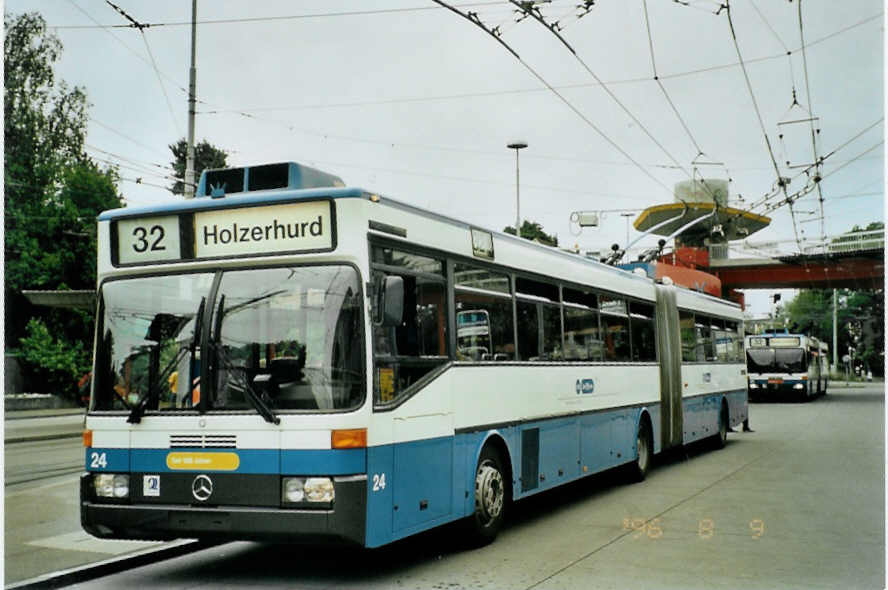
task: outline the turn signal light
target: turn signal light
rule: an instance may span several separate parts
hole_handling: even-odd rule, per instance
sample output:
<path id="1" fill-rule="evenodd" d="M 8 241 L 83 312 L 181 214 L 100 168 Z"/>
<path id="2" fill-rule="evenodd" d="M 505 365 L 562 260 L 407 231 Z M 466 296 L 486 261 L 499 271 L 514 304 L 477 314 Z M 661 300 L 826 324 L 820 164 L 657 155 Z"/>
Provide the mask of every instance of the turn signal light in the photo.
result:
<path id="1" fill-rule="evenodd" d="M 85 429 L 82 434 L 83 444 L 84 447 L 93 447 L 93 430 Z"/>
<path id="2" fill-rule="evenodd" d="M 359 429 L 333 430 L 331 433 L 331 447 L 334 449 L 365 448 L 367 445 L 367 432 L 365 428 Z"/>

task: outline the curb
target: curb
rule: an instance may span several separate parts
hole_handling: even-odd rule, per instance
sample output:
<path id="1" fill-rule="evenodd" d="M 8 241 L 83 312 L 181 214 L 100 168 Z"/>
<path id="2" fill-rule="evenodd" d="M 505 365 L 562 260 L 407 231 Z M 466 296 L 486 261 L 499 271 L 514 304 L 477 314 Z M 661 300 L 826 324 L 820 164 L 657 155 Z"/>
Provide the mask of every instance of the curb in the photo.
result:
<path id="1" fill-rule="evenodd" d="M 221 542 L 203 542 L 195 540 L 176 541 L 173 545 L 157 549 L 146 549 L 130 555 L 119 557 L 40 576 L 5 586 L 6 590 L 17 589 L 30 589 L 55 588 L 88 581 L 127 570 L 177 557 L 222 544 Z"/>
<path id="2" fill-rule="evenodd" d="M 35 442 L 82 437 L 82 431 L 74 433 L 65 433 L 42 435 L 17 437 L 4 439 L 4 445 L 28 442 Z"/>

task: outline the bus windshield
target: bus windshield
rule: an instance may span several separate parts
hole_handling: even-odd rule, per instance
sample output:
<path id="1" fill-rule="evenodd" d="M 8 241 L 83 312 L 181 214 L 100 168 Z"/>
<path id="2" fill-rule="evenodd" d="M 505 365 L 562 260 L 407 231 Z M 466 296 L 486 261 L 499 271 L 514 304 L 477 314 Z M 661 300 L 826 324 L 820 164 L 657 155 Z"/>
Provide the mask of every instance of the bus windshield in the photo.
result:
<path id="1" fill-rule="evenodd" d="M 361 299 L 357 272 L 349 266 L 309 266 L 301 267 L 245 270 L 129 279 L 105 283 L 101 289 L 102 314 L 96 358 L 93 410 L 129 410 L 142 405 L 146 411 L 175 411 L 199 406 L 203 409 L 249 411 L 261 405 L 274 410 L 328 411 L 355 408 L 363 399 L 364 346 L 361 325 Z M 211 384 L 200 383 L 201 363 L 206 363 Z M 218 289 L 211 288 L 218 279 Z"/>
<path id="2" fill-rule="evenodd" d="M 805 352 L 800 348 L 753 348 L 747 350 L 747 364 L 749 373 L 764 373 L 768 372 L 787 373 L 802 373 L 806 371 Z"/>

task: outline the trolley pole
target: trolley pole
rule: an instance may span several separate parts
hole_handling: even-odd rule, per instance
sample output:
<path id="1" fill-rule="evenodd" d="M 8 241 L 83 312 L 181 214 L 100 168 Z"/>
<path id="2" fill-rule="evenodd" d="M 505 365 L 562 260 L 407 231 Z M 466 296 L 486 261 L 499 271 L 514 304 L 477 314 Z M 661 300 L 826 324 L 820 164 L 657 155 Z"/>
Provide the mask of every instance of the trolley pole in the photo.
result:
<path id="1" fill-rule="evenodd" d="M 186 199 L 193 199 L 195 192 L 195 184 L 194 180 L 195 172 L 194 168 L 195 160 L 194 138 L 196 91 L 196 22 L 197 0 L 192 0 L 191 45 L 191 59 L 189 73 L 188 119 L 188 130 L 184 187 L 184 194 Z"/>

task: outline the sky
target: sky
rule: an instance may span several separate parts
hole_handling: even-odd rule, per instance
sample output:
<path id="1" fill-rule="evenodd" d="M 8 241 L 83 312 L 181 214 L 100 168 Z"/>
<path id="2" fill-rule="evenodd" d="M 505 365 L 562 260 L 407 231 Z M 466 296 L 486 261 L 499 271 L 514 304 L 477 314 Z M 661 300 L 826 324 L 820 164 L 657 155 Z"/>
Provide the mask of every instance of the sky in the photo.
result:
<path id="1" fill-rule="evenodd" d="M 772 225 L 749 238 L 749 242 L 778 242 L 788 253 L 826 236 L 884 219 L 884 7 L 881 0 L 734 0 L 729 13 L 713 0 L 598 0 L 578 19 L 580 0 L 553 0 L 536 4 L 547 23 L 556 23 L 572 52 L 548 29 L 530 17 L 518 22 L 514 7 L 505 1 L 453 2 L 460 12 L 473 12 L 512 52 L 472 22 L 427 0 L 210 2 L 198 0 L 196 137 L 228 151 L 231 166 L 295 160 L 339 175 L 347 183 L 496 230 L 515 224 L 515 152 L 505 146 L 518 139 L 528 143 L 519 159 L 521 216 L 538 222 L 564 246 L 606 251 L 612 243 L 626 244 L 627 223 L 645 207 L 672 202 L 675 183 L 694 177 L 729 179 L 731 206 L 751 207 L 773 192 L 778 175 L 791 178 L 790 195 L 806 187 L 805 167 L 815 160 L 811 126 L 822 165 L 823 218 L 817 190 L 768 214 Z M 114 1 L 134 21 L 152 26 L 138 31 L 105 0 L 6 0 L 6 12 L 39 11 L 65 48 L 56 68 L 57 79 L 85 88 L 90 102 L 87 150 L 95 160 L 120 166 L 120 190 L 129 206 L 177 200 L 169 191 L 170 144 L 186 135 L 191 3 L 186 0 Z M 768 313 L 773 292 L 792 297 L 791 291 L 747 291 L 747 305 L 754 316 Z M 571 214 L 583 211 L 602 212 L 599 228 L 578 228 Z M 653 245 L 657 238 L 648 236 L 637 245 Z M 630 227 L 630 240 L 641 235 Z"/>

